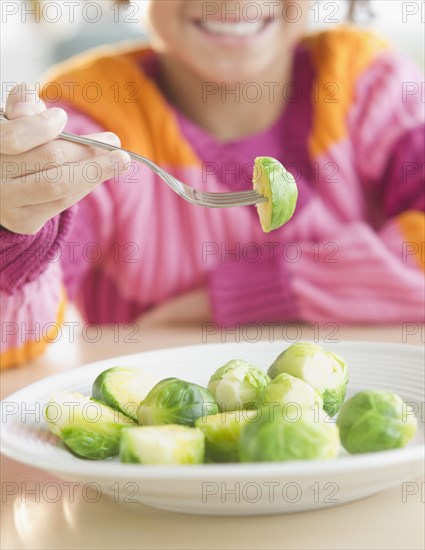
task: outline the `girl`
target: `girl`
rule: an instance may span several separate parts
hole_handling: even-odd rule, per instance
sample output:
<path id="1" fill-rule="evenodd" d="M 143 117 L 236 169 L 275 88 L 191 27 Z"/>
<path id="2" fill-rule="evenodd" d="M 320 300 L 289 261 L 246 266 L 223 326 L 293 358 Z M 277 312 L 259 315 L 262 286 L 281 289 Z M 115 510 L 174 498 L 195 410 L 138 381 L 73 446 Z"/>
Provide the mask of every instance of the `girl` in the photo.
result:
<path id="1" fill-rule="evenodd" d="M 129 322 L 168 299 L 200 288 L 199 315 L 229 326 L 250 322 L 320 321 L 378 323 L 422 320 L 424 311 L 423 272 L 424 194 L 423 184 L 424 110 L 420 95 L 420 76 L 373 34 L 347 26 L 305 37 L 309 2 L 150 0 L 146 16 L 152 47 L 131 46 L 125 50 L 105 49 L 74 59 L 53 71 L 42 95 L 49 108 L 23 86 L 12 89 L 6 104 L 7 121 L 2 121 L 1 305 L 4 324 L 2 368 L 23 362 L 42 352 L 46 342 L 38 336 L 46 323 L 61 322 L 66 297 L 76 301 L 88 322 Z M 63 129 L 113 143 L 145 155 L 193 187 L 213 191 L 251 189 L 253 159 L 261 154 L 276 157 L 295 174 L 300 198 L 292 221 L 268 236 L 261 233 L 255 207 L 215 210 L 199 208 L 183 201 L 152 173 L 138 165 L 131 165 L 125 153 L 110 153 L 54 139 Z"/>

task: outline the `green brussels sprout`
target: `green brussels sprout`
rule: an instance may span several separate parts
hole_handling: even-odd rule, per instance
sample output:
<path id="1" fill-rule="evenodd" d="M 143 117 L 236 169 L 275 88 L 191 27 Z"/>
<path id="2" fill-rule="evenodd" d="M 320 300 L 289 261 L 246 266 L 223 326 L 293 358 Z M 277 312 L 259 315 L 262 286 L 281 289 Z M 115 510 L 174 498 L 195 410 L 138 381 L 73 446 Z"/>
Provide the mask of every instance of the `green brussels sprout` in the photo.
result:
<path id="1" fill-rule="evenodd" d="M 406 406 L 398 395 L 387 391 L 365 390 L 351 397 L 342 407 L 337 421 L 340 431 L 342 445 L 348 452 L 353 454 L 379 451 L 404 447 L 414 436 L 417 428 L 417 421 L 414 415 L 408 413 Z"/>
<path id="2" fill-rule="evenodd" d="M 198 418 L 195 423 L 196 427 L 202 430 L 205 436 L 205 444 L 206 460 L 212 462 L 239 462 L 239 453 L 238 449 L 239 443 L 239 439 L 242 428 L 247 422 L 254 421 L 258 415 L 257 410 L 239 410 L 233 411 L 223 412 Z"/>
<path id="3" fill-rule="evenodd" d="M 62 440 L 67 447 L 77 455 L 85 458 L 97 460 L 116 456 L 119 451 L 120 432 L 124 427 L 135 426 L 134 422 L 125 416 L 106 405 L 97 402 L 79 393 L 63 392 L 53 394 L 46 408 L 45 416 L 51 432 Z"/>
<path id="4" fill-rule="evenodd" d="M 196 419 L 204 415 L 213 414 L 217 413 L 219 409 L 214 397 L 207 389 L 196 384 L 192 383 L 176 378 L 167 378 L 157 383 L 151 390 L 139 406 L 137 415 L 139 424 L 146 425 L 179 424 L 193 426 Z"/>
<path id="5" fill-rule="evenodd" d="M 208 388 L 215 397 L 221 411 L 242 409 L 256 407 L 260 400 L 262 391 L 270 382 L 269 376 L 259 368 L 250 364 L 243 360 L 232 360 L 221 367 L 212 375 L 208 384 Z"/>
<path id="6" fill-rule="evenodd" d="M 136 463 L 156 465 L 198 464 L 203 462 L 205 450 L 204 435 L 202 431 L 196 428 L 172 424 L 159 426 L 144 426 L 123 430 L 121 434 L 120 451 L 120 461 L 126 463 Z"/>
<path id="7" fill-rule="evenodd" d="M 104 403 L 137 421 L 137 410 L 140 403 L 156 383 L 156 379 L 148 373 L 136 368 L 114 367 L 104 371 L 98 375 L 93 384 L 92 393 L 93 397 L 97 400 Z"/>
<path id="8" fill-rule="evenodd" d="M 341 357 L 334 353 L 326 351 L 316 344 L 299 342 L 292 345 L 279 355 L 271 366 L 268 371 L 269 376 L 273 379 L 279 374 L 285 372 L 302 380 L 314 388 L 321 396 L 323 400 L 323 408 L 330 416 L 334 416 L 339 410 L 344 400 L 348 381 L 348 369 L 345 360 Z"/>
<path id="9" fill-rule="evenodd" d="M 340 449 L 340 443 L 338 429 L 335 422 L 328 422 L 318 421 L 313 412 L 306 409 L 299 415 L 290 418 L 286 413 L 284 406 L 273 409 L 267 406 L 257 410 L 262 413 L 256 422 L 247 423 L 242 429 L 239 444 L 239 455 L 241 462 L 285 461 L 300 460 L 326 460 L 335 458 L 338 454 Z"/>
<path id="10" fill-rule="evenodd" d="M 286 405 L 295 404 L 303 408 L 313 407 L 318 403 L 319 409 L 323 409 L 323 401 L 321 397 L 314 388 L 300 379 L 286 373 L 281 373 L 276 376 L 262 392 L 262 403 L 278 403 L 282 405 Z"/>
<path id="11" fill-rule="evenodd" d="M 254 162 L 253 186 L 256 191 L 269 200 L 257 204 L 257 209 L 263 231 L 267 233 L 280 227 L 289 221 L 295 211 L 298 195 L 298 189 L 293 175 L 285 169 L 281 163 L 272 157 L 257 157 Z"/>

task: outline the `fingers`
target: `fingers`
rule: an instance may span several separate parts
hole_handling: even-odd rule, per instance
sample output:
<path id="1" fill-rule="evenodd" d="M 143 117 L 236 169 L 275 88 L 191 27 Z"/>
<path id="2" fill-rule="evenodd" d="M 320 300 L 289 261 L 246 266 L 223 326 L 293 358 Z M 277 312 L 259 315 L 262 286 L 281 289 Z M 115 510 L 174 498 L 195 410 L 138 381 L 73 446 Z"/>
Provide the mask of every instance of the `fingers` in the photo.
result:
<path id="1" fill-rule="evenodd" d="M 13 120 L 19 118 L 39 114 L 47 109 L 43 101 L 39 98 L 34 90 L 31 90 L 27 84 L 23 83 L 23 84 L 14 86 L 9 93 L 6 103 L 6 115 L 9 120 Z"/>
<path id="2" fill-rule="evenodd" d="M 100 183 L 123 171 L 129 164 L 130 158 L 126 152 L 115 151 L 91 160 L 79 163 L 75 170 L 75 183 L 67 181 L 62 173 L 58 182 L 55 178 L 45 179 L 32 187 L 38 193 L 39 203 L 28 201 L 29 205 L 9 206 L 4 209 L 6 213 L 0 221 L 2 226 L 18 234 L 33 234 L 40 230 L 47 221 L 65 210 L 86 196 Z M 48 203 L 42 189 L 47 190 L 51 199 Z M 57 192 L 65 186 L 68 193 Z"/>
<path id="3" fill-rule="evenodd" d="M 118 178 L 124 171 L 131 161 L 129 155 L 122 151 L 115 151 L 78 162 L 72 162 L 40 172 L 26 176 L 24 180 L 11 180 L 3 185 L 2 197 L 5 208 L 13 208 L 30 205 L 39 205 L 63 200 L 74 196 L 84 196 L 92 190 L 100 183 L 112 178 Z"/>
<path id="4" fill-rule="evenodd" d="M 67 115 L 64 110 L 56 108 L 47 109 L 44 103 L 31 91 L 24 85 L 13 88 L 6 101 L 6 115 L 8 119 L 0 122 L 1 186 L 1 196 L 2 200 L 0 224 L 15 233 L 30 234 L 37 232 L 47 221 L 83 198 L 101 183 L 112 178 L 118 178 L 131 163 L 130 156 L 123 151 L 106 152 L 100 149 L 56 139 L 67 123 Z M 113 145 L 120 145 L 118 137 L 109 132 L 88 136 Z"/>
<path id="5" fill-rule="evenodd" d="M 46 222 L 64 211 L 81 200 L 90 193 L 93 189 L 87 189 L 58 200 L 47 203 L 32 205 L 22 206 L 18 208 L 14 209 L 13 229 L 15 233 L 26 234 L 35 234 L 44 226 Z"/>
<path id="6" fill-rule="evenodd" d="M 6 115 L 9 120 L 0 122 L 0 153 L 7 155 L 17 155 L 54 140 L 64 128 L 67 121 L 67 114 L 63 109 L 55 108 L 47 110 L 45 104 L 26 84 L 13 87 L 9 94 L 6 103 Z"/>
<path id="7" fill-rule="evenodd" d="M 52 108 L 35 115 L 18 118 L 10 121 L 3 121 L 0 125 L 1 138 L 0 141 L 0 153 L 7 155 L 18 155 L 55 139 L 64 128 L 67 122 L 67 113 L 62 109 L 56 108 Z"/>
<path id="8" fill-rule="evenodd" d="M 90 146 L 77 144 L 63 140 L 55 140 L 47 144 L 42 145 L 22 154 L 16 155 L 2 155 L 1 174 L 2 178 L 19 180 L 23 176 L 42 171 L 53 165 L 59 166 L 67 162 L 79 162 L 84 160 L 88 160 L 94 157 L 107 154 L 105 150 Z M 120 146 L 120 140 L 116 135 L 110 132 L 103 132 L 85 136 L 96 140 L 105 142 L 116 146 Z"/>

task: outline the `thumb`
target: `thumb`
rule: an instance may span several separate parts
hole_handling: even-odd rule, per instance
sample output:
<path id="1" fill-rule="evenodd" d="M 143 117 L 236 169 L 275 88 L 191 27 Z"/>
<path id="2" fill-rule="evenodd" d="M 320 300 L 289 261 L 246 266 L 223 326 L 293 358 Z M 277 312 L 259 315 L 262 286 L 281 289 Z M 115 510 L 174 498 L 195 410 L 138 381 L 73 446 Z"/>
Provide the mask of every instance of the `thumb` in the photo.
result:
<path id="1" fill-rule="evenodd" d="M 6 109 L 6 115 L 9 120 L 36 115 L 46 110 L 46 107 L 43 101 L 39 98 L 34 86 L 23 83 L 22 84 L 14 86 L 9 93 L 6 102 L 5 111 Z"/>

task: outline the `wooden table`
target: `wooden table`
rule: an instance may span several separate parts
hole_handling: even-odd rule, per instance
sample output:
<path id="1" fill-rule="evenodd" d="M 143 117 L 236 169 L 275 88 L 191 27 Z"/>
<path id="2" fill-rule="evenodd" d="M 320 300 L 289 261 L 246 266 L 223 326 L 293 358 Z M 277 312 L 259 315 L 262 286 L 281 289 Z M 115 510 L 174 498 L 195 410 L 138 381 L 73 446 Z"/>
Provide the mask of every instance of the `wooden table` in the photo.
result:
<path id="1" fill-rule="evenodd" d="M 413 494 L 403 496 L 401 485 L 369 498 L 334 508 L 283 516 L 238 518 L 188 516 L 158 511 L 139 504 L 117 504 L 106 496 L 99 499 L 78 487 L 72 487 L 48 474 L 2 457 L 1 548 L 8 549 L 119 549 L 264 549 L 336 549 L 341 550 L 368 549 L 424 549 L 425 484 L 423 479 L 417 479 L 409 489 Z M 167 325 L 163 318 L 154 316 L 140 324 L 140 329 L 131 336 L 132 327 L 103 327 L 99 335 L 93 327 L 81 329 L 81 324 L 75 326 L 75 338 L 64 332 L 43 357 L 25 366 L 1 374 L 1 398 L 38 379 L 95 360 L 152 349 L 209 342 L 233 341 L 239 336 L 226 331 L 213 334 L 215 327 L 191 323 L 177 326 Z M 337 327 L 332 339 L 394 342 L 424 346 L 424 325 L 405 324 L 398 326 L 360 327 Z M 272 336 L 277 340 L 285 337 L 324 341 L 335 327 L 299 326 L 274 327 Z M 270 329 L 259 330 L 262 339 L 270 339 Z M 254 337 L 240 329 L 239 339 Z"/>

